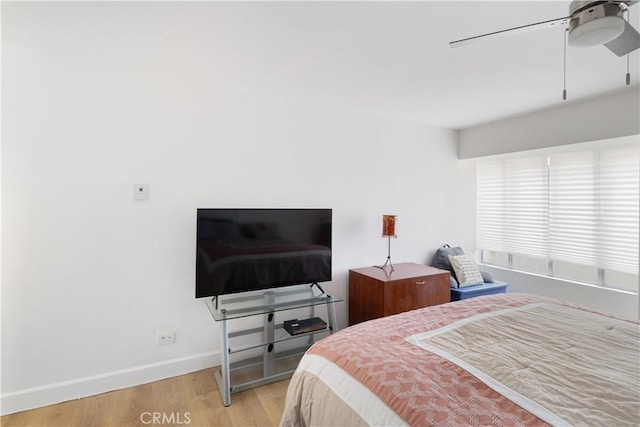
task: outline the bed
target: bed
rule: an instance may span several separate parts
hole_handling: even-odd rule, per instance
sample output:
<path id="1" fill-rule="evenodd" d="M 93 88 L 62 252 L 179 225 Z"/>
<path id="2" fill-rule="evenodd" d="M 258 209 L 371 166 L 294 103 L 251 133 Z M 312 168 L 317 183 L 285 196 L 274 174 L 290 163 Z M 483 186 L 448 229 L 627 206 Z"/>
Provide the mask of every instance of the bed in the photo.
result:
<path id="1" fill-rule="evenodd" d="M 640 422 L 640 328 L 637 322 L 602 315 L 558 300 L 523 294 L 501 294 L 475 298 L 412 311 L 355 325 L 319 341 L 304 355 L 289 385 L 281 426 L 302 426 L 411 425 L 418 426 L 527 426 L 550 425 L 638 426 Z"/>

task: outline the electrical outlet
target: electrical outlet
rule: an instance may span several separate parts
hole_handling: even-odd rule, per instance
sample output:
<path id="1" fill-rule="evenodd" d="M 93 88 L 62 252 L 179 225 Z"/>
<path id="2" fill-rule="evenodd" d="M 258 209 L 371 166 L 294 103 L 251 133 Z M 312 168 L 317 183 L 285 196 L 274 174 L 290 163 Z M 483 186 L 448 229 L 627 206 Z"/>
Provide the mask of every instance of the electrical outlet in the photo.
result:
<path id="1" fill-rule="evenodd" d="M 156 344 L 159 345 L 166 345 L 173 344 L 175 341 L 175 331 L 165 330 L 158 330 L 156 336 Z"/>

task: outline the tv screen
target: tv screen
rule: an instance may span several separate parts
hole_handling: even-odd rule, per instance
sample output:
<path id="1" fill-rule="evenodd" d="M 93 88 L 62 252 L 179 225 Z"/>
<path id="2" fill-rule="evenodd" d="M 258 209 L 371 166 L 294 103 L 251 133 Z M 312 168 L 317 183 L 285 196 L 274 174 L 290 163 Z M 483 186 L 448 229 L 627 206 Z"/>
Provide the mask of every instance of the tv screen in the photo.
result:
<path id="1" fill-rule="evenodd" d="M 197 209 L 196 298 L 243 292 L 292 285 L 330 281 L 332 277 L 331 258 L 332 209 L 229 209 Z"/>

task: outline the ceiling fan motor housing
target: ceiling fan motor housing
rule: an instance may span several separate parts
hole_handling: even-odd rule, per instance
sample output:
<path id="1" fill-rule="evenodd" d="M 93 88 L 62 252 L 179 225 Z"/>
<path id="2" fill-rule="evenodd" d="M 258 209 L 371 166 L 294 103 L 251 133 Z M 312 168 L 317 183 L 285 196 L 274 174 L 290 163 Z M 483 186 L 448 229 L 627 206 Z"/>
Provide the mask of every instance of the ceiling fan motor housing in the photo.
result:
<path id="1" fill-rule="evenodd" d="M 570 45 L 578 47 L 586 47 L 598 45 L 606 43 L 616 38 L 623 33 L 625 26 L 625 22 L 622 16 L 625 8 L 622 3 L 618 3 L 602 1 L 593 2 L 585 1 L 573 1 L 570 5 L 569 37 L 568 41 Z"/>

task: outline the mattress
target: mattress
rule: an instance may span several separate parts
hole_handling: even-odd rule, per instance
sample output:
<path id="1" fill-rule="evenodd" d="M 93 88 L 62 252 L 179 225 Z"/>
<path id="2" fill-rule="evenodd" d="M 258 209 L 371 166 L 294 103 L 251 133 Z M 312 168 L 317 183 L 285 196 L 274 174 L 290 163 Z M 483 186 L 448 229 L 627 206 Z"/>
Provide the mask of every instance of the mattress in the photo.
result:
<path id="1" fill-rule="evenodd" d="M 325 338 L 311 347 L 302 359 L 290 382 L 281 426 L 330 425 L 500 426 L 576 425 L 638 426 L 640 418 L 640 327 L 638 323 L 597 313 L 558 300 L 523 294 L 500 294 L 459 301 L 412 311 L 355 325 Z"/>

